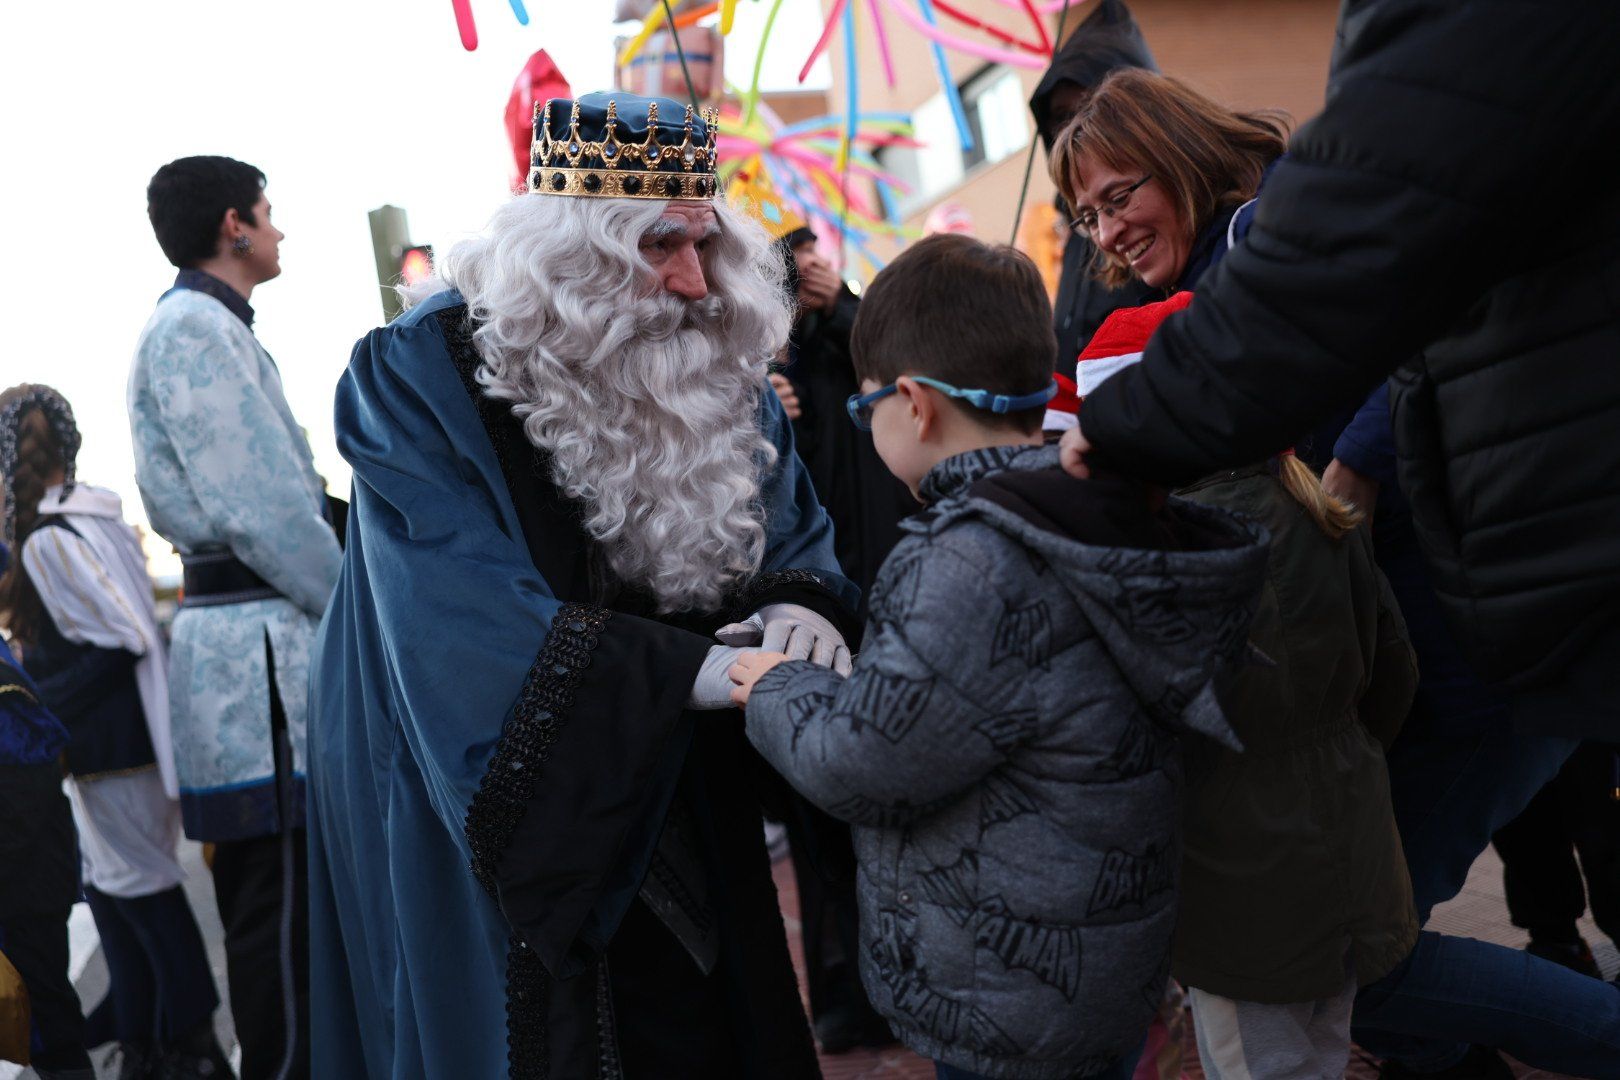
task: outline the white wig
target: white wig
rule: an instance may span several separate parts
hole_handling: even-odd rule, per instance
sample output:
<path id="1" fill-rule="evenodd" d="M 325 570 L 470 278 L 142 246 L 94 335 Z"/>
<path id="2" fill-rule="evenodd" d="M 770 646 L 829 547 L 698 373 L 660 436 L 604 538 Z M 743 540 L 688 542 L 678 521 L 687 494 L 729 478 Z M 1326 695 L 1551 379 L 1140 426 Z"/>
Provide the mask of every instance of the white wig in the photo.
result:
<path id="1" fill-rule="evenodd" d="M 777 456 L 757 425 L 768 362 L 785 346 L 790 325 L 783 262 L 758 224 L 719 201 L 712 203 L 720 225 L 702 257 L 710 294 L 696 303 L 660 290 L 638 244 L 670 205 L 664 201 L 521 195 L 498 210 L 486 235 L 457 245 L 443 263 L 443 284 L 429 283 L 416 297 L 451 284 L 460 290 L 477 325 L 473 339 L 484 361 L 478 378 L 490 395 L 510 402 L 530 441 L 550 454 L 552 478 L 567 496 L 583 504 L 585 531 L 603 545 L 616 576 L 652 592 L 661 611 L 716 611 L 730 588 L 759 569 L 766 541 L 759 483 Z"/>

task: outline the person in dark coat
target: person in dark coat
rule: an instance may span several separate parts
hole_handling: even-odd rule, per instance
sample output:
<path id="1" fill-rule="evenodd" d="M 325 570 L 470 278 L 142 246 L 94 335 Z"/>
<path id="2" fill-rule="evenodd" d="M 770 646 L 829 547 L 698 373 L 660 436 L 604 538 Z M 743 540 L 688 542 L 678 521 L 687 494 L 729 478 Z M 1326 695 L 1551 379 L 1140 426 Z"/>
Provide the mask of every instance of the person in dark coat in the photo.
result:
<path id="1" fill-rule="evenodd" d="M 1123 68 L 1159 70 L 1148 46 L 1124 0 L 1104 0 L 1063 43 L 1029 100 L 1029 107 L 1044 148 L 1049 154 L 1056 136 L 1078 110 L 1085 97 L 1111 72 Z M 1056 372 L 1073 378 L 1077 354 L 1107 315 L 1117 308 L 1137 306 L 1159 298 L 1151 288 L 1135 280 L 1111 287 L 1097 282 L 1091 273 L 1097 250 L 1083 230 L 1071 230 L 1064 251 L 1057 296 L 1054 306 L 1054 327 L 1058 342 Z M 1060 198 L 1059 212 L 1067 212 Z"/>
<path id="2" fill-rule="evenodd" d="M 85 1023 L 78 997 L 69 975 L 68 917 L 80 891 L 77 838 L 67 796 L 63 792 L 60 759 L 70 740 L 66 728 L 45 707 L 35 684 L 21 668 L 4 638 L 0 636 L 0 953 L 16 968 L 28 993 L 31 1006 L 29 1052 L 35 1070 L 43 1080 L 94 1080 L 95 1073 L 83 1044 Z M 9 547 L 0 539 L 0 575 L 10 563 Z"/>
<path id="3" fill-rule="evenodd" d="M 799 412 L 792 422 L 797 450 L 810 475 L 817 494 L 835 526 L 835 553 L 846 576 L 862 588 L 863 604 L 884 559 L 900 538 L 899 522 L 919 507 L 915 499 L 887 470 L 873 448 L 872 436 L 850 424 L 844 403 L 859 390 L 849 351 L 850 334 L 860 301 L 815 248 L 816 233 L 802 226 L 779 241 L 788 266 L 788 286 L 795 296 L 797 311 L 781 373 L 791 384 Z"/>
<path id="4" fill-rule="evenodd" d="M 1613 302 L 1620 263 L 1620 192 L 1601 187 L 1580 197 L 1577 227 L 1505 229 L 1537 208 L 1566 204 L 1571 177 L 1612 175 L 1620 148 L 1607 134 L 1620 122 L 1620 88 L 1607 74 L 1620 47 L 1620 9 L 1562 1 L 1530 6 L 1496 0 L 1444 5 L 1408 0 L 1362 0 L 1346 5 L 1325 111 L 1299 134 L 1267 185 L 1250 234 L 1205 280 L 1191 309 L 1168 320 L 1137 366 L 1110 380 L 1087 401 L 1082 426 L 1066 435 L 1065 463 L 1081 474 L 1088 459 L 1119 461 L 1136 476 L 1175 484 L 1276 450 L 1396 371 L 1393 416 L 1401 484 L 1440 604 L 1473 669 L 1504 688 L 1510 720 L 1429 740 L 1393 780 L 1411 793 L 1403 830 L 1411 863 L 1428 867 L 1429 883 L 1414 878 L 1420 916 L 1457 891 L 1494 830 L 1514 817 L 1563 764 L 1581 736 L 1613 739 L 1620 728 L 1620 557 L 1620 443 L 1606 436 L 1620 420 L 1620 370 L 1611 361 L 1620 321 Z M 1408 962 L 1357 1004 L 1363 1044 L 1420 1071 L 1463 1067 L 1467 1048 L 1432 1037 L 1440 1019 L 1465 1019 L 1488 1041 L 1541 1066 L 1579 1075 L 1620 1075 L 1620 996 L 1549 983 L 1548 965 L 1465 973 L 1496 997 L 1485 1010 L 1414 999 L 1412 987 L 1446 968 L 1450 940 L 1426 933 Z M 1467 1075 L 1501 1075 L 1484 1063 Z"/>
<path id="5" fill-rule="evenodd" d="M 1608 743 L 1586 741 L 1516 819 L 1498 829 L 1491 840 L 1502 860 L 1506 899 L 1512 923 L 1530 932 L 1526 951 L 1596 978 L 1601 971 L 1576 925 L 1590 898 L 1594 917 L 1607 937 L 1620 942 L 1620 805 L 1610 797 L 1615 784 L 1616 749 Z M 1414 742 L 1429 737 L 1445 739 L 1509 723 L 1507 696 L 1478 677 L 1468 665 L 1439 607 L 1411 519 L 1411 508 L 1400 492 L 1387 384 L 1378 385 L 1339 436 L 1323 482 L 1345 498 L 1370 510 L 1375 552 L 1407 612 L 1423 676 L 1399 756 L 1404 757 Z"/>

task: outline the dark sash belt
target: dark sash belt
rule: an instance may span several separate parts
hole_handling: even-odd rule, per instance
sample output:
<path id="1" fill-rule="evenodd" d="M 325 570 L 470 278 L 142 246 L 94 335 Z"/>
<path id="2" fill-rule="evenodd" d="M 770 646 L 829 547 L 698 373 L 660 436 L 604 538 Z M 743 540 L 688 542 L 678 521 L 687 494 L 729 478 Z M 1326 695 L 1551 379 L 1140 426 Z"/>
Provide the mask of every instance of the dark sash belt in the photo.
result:
<path id="1" fill-rule="evenodd" d="M 276 598 L 282 595 L 250 568 L 228 552 L 207 552 L 182 557 L 184 592 L 182 606 L 193 607 L 227 605 Z"/>

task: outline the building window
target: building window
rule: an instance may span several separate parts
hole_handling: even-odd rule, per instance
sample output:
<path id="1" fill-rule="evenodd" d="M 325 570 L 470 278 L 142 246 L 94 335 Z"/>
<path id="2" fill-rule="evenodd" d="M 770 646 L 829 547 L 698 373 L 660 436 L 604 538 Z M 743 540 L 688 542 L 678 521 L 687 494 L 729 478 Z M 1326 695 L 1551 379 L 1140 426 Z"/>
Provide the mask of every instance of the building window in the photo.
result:
<path id="1" fill-rule="evenodd" d="M 897 194 L 899 214 L 907 217 L 961 183 L 972 170 L 999 162 L 1029 145 L 1031 127 L 1021 80 L 1015 71 L 1003 65 L 986 65 L 958 86 L 974 145 L 964 152 L 947 97 L 941 92 L 926 100 L 911 113 L 916 139 L 924 145 L 918 148 L 890 147 L 878 152 L 882 167 L 909 185 L 911 191 Z"/>

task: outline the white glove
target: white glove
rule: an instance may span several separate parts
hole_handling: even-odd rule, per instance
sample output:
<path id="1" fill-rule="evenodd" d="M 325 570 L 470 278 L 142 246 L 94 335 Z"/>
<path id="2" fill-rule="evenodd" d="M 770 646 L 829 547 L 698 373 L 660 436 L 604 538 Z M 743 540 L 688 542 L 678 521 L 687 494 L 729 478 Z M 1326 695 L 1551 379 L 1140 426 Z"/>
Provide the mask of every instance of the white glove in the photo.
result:
<path id="1" fill-rule="evenodd" d="M 716 639 L 728 646 L 757 647 L 760 651 L 785 653 L 790 659 L 806 660 L 845 676 L 851 673 L 851 655 L 839 631 L 823 616 L 801 605 L 783 603 L 768 605 L 758 610 L 746 621 L 727 625 L 716 632 Z"/>
<path id="2" fill-rule="evenodd" d="M 731 692 L 735 685 L 728 675 L 729 670 L 742 656 L 760 652 L 758 648 L 742 648 L 723 645 L 716 645 L 710 647 L 692 687 L 686 708 L 697 710 L 716 710 L 736 707 L 731 699 Z"/>

